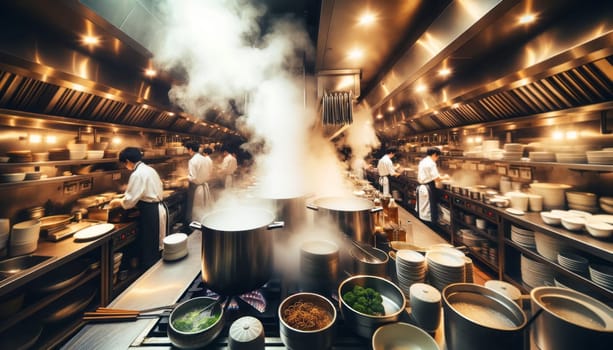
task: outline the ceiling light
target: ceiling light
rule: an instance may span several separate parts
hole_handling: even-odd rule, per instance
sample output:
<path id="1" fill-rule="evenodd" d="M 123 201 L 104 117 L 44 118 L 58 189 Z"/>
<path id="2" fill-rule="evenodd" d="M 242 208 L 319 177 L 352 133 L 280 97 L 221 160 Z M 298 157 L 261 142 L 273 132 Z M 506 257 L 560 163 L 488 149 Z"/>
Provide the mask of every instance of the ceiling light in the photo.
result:
<path id="1" fill-rule="evenodd" d="M 375 20 L 375 16 L 371 13 L 364 13 L 359 19 L 358 23 L 361 25 L 368 25 L 372 24 Z"/>
<path id="2" fill-rule="evenodd" d="M 377 114 L 376 118 L 378 119 L 382 119 L 383 117 L 384 116 L 380 113 L 378 114 Z"/>
<path id="3" fill-rule="evenodd" d="M 98 45 L 100 41 L 98 37 L 93 36 L 89 35 L 84 35 L 82 38 L 83 44 L 93 46 Z"/>
<path id="4" fill-rule="evenodd" d="M 391 112 L 393 112 L 395 109 L 393 105 L 390 105 L 387 110 Z"/>
<path id="5" fill-rule="evenodd" d="M 536 19 L 536 15 L 531 13 L 528 13 L 523 15 L 518 19 L 519 24 L 527 24 L 535 21 Z"/>
<path id="6" fill-rule="evenodd" d="M 149 77 L 153 77 L 157 75 L 157 71 L 153 69 L 149 68 L 148 68 L 146 69 L 145 70 L 145 75 Z"/>
<path id="7" fill-rule="evenodd" d="M 451 69 L 447 68 L 443 68 L 439 70 L 438 73 L 441 76 L 447 76 L 451 74 Z"/>
<path id="8" fill-rule="evenodd" d="M 425 92 L 427 88 L 426 85 L 422 84 L 420 84 L 416 86 L 415 91 L 419 93 L 424 92 Z"/>
<path id="9" fill-rule="evenodd" d="M 167 112 L 168 116 L 173 116 L 176 114 L 173 112 L 168 112 L 168 114 Z"/>
<path id="10" fill-rule="evenodd" d="M 360 49 L 354 49 L 349 52 L 349 58 L 352 59 L 359 59 L 363 57 L 363 51 Z"/>

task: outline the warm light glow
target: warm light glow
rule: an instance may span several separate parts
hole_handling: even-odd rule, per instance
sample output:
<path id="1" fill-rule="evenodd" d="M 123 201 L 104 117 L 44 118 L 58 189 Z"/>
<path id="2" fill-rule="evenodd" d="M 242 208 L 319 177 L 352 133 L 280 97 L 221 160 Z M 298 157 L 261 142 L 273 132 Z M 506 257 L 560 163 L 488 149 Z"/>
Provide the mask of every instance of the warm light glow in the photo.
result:
<path id="1" fill-rule="evenodd" d="M 478 144 L 482 142 L 482 137 L 480 136 L 476 136 L 475 139 L 475 143 L 479 143 Z"/>
<path id="2" fill-rule="evenodd" d="M 473 141 L 475 141 L 473 137 L 468 137 L 467 139 L 467 143 L 471 144 L 475 142 Z"/>
<path id="3" fill-rule="evenodd" d="M 37 134 L 31 134 L 29 137 L 29 142 L 32 143 L 41 143 L 42 141 L 42 136 Z"/>
<path id="4" fill-rule="evenodd" d="M 532 13 L 527 13 L 523 15 L 518 19 L 519 24 L 527 24 L 535 21 L 536 19 L 536 15 Z"/>
<path id="5" fill-rule="evenodd" d="M 168 116 L 173 116 L 176 114 L 173 112 L 168 112 L 168 114 L 167 112 Z"/>
<path id="6" fill-rule="evenodd" d="M 567 131 L 566 134 L 566 139 L 573 140 L 578 138 L 578 133 L 575 131 Z"/>
<path id="7" fill-rule="evenodd" d="M 147 69 L 145 69 L 145 75 L 149 77 L 153 77 L 157 75 L 157 71 L 153 69 L 149 68 Z"/>
<path id="8" fill-rule="evenodd" d="M 552 138 L 555 140 L 562 140 L 564 137 L 564 133 L 560 131 L 554 131 L 552 135 Z"/>
<path id="9" fill-rule="evenodd" d="M 377 114 L 376 118 L 378 119 L 382 119 L 383 117 L 384 116 L 380 113 L 378 114 Z"/>
<path id="10" fill-rule="evenodd" d="M 361 25 L 368 25 L 372 24 L 375 20 L 376 19 L 374 15 L 371 13 L 364 13 L 359 19 L 358 23 Z"/>
<path id="11" fill-rule="evenodd" d="M 350 59 L 359 59 L 363 57 L 363 51 L 360 49 L 352 49 L 349 53 L 349 55 L 348 55 Z"/>
<path id="12" fill-rule="evenodd" d="M 416 86 L 415 91 L 419 93 L 424 92 L 426 91 L 427 87 L 427 86 L 423 84 L 420 84 Z"/>
<path id="13" fill-rule="evenodd" d="M 45 139 L 45 142 L 48 144 L 55 144 L 57 141 L 57 137 L 54 135 L 47 135 Z"/>
<path id="14" fill-rule="evenodd" d="M 447 68 L 443 68 L 439 70 L 438 73 L 441 76 L 447 76 L 451 74 L 451 69 Z"/>
<path id="15" fill-rule="evenodd" d="M 146 104 L 142 104 L 141 106 L 143 109 L 147 109 L 150 107 Z"/>
<path id="16" fill-rule="evenodd" d="M 460 104 L 458 103 L 454 103 L 451 107 L 451 108 L 456 109 L 460 107 Z"/>
<path id="17" fill-rule="evenodd" d="M 112 139 L 112 143 L 115 145 L 117 145 L 121 143 L 121 138 L 117 136 L 114 136 Z"/>
<path id="18" fill-rule="evenodd" d="M 387 110 L 391 112 L 395 110 L 394 106 L 392 105 L 390 105 Z"/>
<path id="19" fill-rule="evenodd" d="M 100 42 L 99 38 L 94 36 L 88 35 L 84 35 L 82 38 L 83 44 L 91 46 L 95 46 L 99 44 Z"/>

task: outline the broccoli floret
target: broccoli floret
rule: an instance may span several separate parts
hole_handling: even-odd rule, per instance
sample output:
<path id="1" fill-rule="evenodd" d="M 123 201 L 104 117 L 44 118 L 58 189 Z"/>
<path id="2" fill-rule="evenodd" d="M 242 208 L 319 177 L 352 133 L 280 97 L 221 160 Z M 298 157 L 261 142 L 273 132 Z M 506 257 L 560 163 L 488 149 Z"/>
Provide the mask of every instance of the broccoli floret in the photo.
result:
<path id="1" fill-rule="evenodd" d="M 352 291 L 348 292 L 343 295 L 343 300 L 353 309 L 361 313 L 364 313 L 372 315 L 380 315 L 384 314 L 384 309 L 382 303 L 383 300 L 380 294 L 375 289 L 368 287 L 365 288 L 355 284 Z"/>

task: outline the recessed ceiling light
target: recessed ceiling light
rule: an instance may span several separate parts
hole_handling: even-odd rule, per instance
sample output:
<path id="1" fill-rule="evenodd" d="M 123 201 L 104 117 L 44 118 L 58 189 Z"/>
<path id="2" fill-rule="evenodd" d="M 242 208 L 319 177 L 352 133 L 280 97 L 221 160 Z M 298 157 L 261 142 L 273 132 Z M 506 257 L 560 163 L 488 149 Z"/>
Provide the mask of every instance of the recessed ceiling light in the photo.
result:
<path id="1" fill-rule="evenodd" d="M 145 70 L 145 74 L 146 76 L 153 77 L 157 75 L 157 71 L 153 69 L 149 68 L 148 68 L 146 69 Z"/>
<path id="2" fill-rule="evenodd" d="M 92 46 L 98 45 L 100 41 L 98 37 L 93 36 L 89 35 L 84 35 L 82 38 L 83 44 L 88 45 L 94 45 Z"/>
<path id="3" fill-rule="evenodd" d="M 527 24 L 535 21 L 536 19 L 536 15 L 531 13 L 526 13 L 519 18 L 518 22 L 521 24 Z"/>
<path id="4" fill-rule="evenodd" d="M 391 112 L 395 110 L 394 106 L 390 105 L 387 110 Z"/>
<path id="5" fill-rule="evenodd" d="M 378 114 L 377 114 L 376 118 L 378 119 L 382 119 L 383 117 L 384 116 L 380 113 Z"/>
<path id="6" fill-rule="evenodd" d="M 360 49 L 352 49 L 349 53 L 349 58 L 354 59 L 359 59 L 363 57 L 363 51 Z"/>
<path id="7" fill-rule="evenodd" d="M 439 70 L 438 73 L 441 76 L 447 76 L 451 74 L 451 69 L 447 68 L 443 68 Z"/>
<path id="8" fill-rule="evenodd" d="M 360 17 L 358 23 L 361 25 L 368 25 L 372 24 L 375 20 L 375 16 L 371 13 L 366 13 L 361 16 Z"/>

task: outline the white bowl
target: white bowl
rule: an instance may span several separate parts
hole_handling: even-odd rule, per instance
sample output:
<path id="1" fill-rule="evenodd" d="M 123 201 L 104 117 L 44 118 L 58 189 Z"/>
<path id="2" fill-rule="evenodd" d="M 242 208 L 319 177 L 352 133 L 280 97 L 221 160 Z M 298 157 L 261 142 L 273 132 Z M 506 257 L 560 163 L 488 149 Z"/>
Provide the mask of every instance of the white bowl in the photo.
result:
<path id="1" fill-rule="evenodd" d="M 373 350 L 397 349 L 410 349 L 433 350 L 438 350 L 440 349 L 438 345 L 430 335 L 418 327 L 402 322 L 397 322 L 384 325 L 378 328 L 374 333 L 372 337 L 372 346 Z"/>
<path id="2" fill-rule="evenodd" d="M 69 152 L 69 156 L 70 160 L 78 160 L 85 159 L 87 155 L 87 151 L 83 150 L 84 151 L 78 150 L 70 150 Z"/>
<path id="3" fill-rule="evenodd" d="M 0 174 L 0 182 L 8 183 L 9 182 L 16 182 L 23 181 L 25 178 L 26 174 L 25 172 L 23 173 L 14 173 Z"/>
<path id="4" fill-rule="evenodd" d="M 87 152 L 86 150 L 87 158 L 90 159 L 102 159 L 104 155 L 104 150 L 88 150 Z"/>
<path id="5" fill-rule="evenodd" d="M 87 144 L 85 143 L 70 143 L 72 144 L 67 144 L 67 146 L 66 146 L 69 151 L 78 151 L 85 152 L 87 149 Z"/>
<path id="6" fill-rule="evenodd" d="M 545 209 L 561 209 L 565 207 L 565 191 L 571 187 L 570 185 L 553 183 L 531 183 L 530 186 L 532 192 L 542 196 L 543 198 L 543 205 Z"/>
<path id="7" fill-rule="evenodd" d="M 548 211 L 543 211 L 539 213 L 542 219 L 546 224 L 553 225 L 561 225 L 562 215 Z"/>
<path id="8" fill-rule="evenodd" d="M 590 222 L 588 221 L 585 226 L 590 235 L 599 238 L 607 238 L 613 236 L 613 225 L 607 223 L 595 221 Z"/>
<path id="9" fill-rule="evenodd" d="M 585 226 L 586 220 L 584 217 L 576 216 L 566 216 L 561 218 L 562 226 L 564 227 L 568 230 L 573 231 L 577 231 L 582 230 Z"/>

